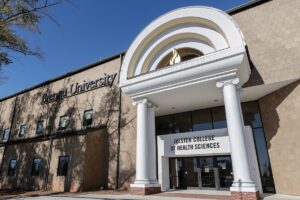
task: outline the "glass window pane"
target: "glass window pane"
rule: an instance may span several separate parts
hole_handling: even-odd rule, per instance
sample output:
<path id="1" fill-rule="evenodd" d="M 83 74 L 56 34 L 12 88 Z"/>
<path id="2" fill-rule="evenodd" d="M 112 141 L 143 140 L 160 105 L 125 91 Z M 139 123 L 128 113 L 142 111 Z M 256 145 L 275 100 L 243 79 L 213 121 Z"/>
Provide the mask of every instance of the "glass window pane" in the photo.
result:
<path id="1" fill-rule="evenodd" d="M 69 156 L 61 156 L 60 155 L 59 160 L 57 171 L 57 176 L 65 176 L 67 175 L 68 165 L 69 160 Z"/>
<path id="2" fill-rule="evenodd" d="M 248 125 L 254 127 L 252 128 L 262 127 L 261 117 L 260 114 L 258 104 L 255 100 L 254 102 L 250 102 L 242 103 L 242 108 L 244 120 L 245 125 Z"/>
<path id="3" fill-rule="evenodd" d="M 157 135 L 169 134 L 173 133 L 173 117 L 170 115 L 166 116 L 164 116 L 158 117 L 156 119 L 156 131 Z"/>
<path id="4" fill-rule="evenodd" d="M 20 126 L 19 135 L 19 137 L 24 137 L 26 133 L 26 128 L 27 128 L 26 124 L 24 124 Z"/>
<path id="5" fill-rule="evenodd" d="M 174 132 L 176 133 L 189 132 L 193 131 L 192 130 L 191 113 L 189 112 L 185 112 L 187 113 L 182 113 L 174 115 Z"/>
<path id="6" fill-rule="evenodd" d="M 2 139 L 4 142 L 8 140 L 9 138 L 10 129 L 9 128 L 5 128 L 7 129 L 4 129 L 2 137 Z"/>
<path id="7" fill-rule="evenodd" d="M 41 160 L 41 158 L 34 158 L 32 165 L 32 169 L 31 174 L 33 176 L 37 176 L 39 175 Z"/>
<path id="8" fill-rule="evenodd" d="M 205 109 L 203 110 L 193 111 L 192 113 L 193 131 L 197 131 L 208 130 L 212 129 L 212 120 L 211 113 L 209 109 Z"/>
<path id="9" fill-rule="evenodd" d="M 66 128 L 68 121 L 68 117 L 66 116 L 62 116 L 61 118 L 60 116 L 59 128 L 62 129 Z"/>
<path id="10" fill-rule="evenodd" d="M 213 125 L 214 129 L 225 128 L 227 128 L 226 118 L 225 109 L 224 107 L 217 107 L 212 109 L 213 119 Z"/>
<path id="11" fill-rule="evenodd" d="M 269 158 L 267 150 L 267 146 L 265 141 L 264 132 L 262 128 L 256 128 L 258 129 L 253 129 L 253 131 L 255 142 L 256 149 L 258 158 L 260 171 L 262 184 L 263 188 L 263 191 L 266 192 L 274 193 L 275 191 L 275 189 L 273 177 L 271 169 L 271 164 L 270 166 Z"/>
<path id="12" fill-rule="evenodd" d="M 44 125 L 43 127 L 44 121 L 38 121 L 37 126 L 36 133 L 38 134 L 42 134 L 44 130 Z"/>
<path id="13" fill-rule="evenodd" d="M 84 126 L 91 126 L 92 122 L 93 110 L 88 110 L 84 112 L 84 116 L 83 123 Z"/>
<path id="14" fill-rule="evenodd" d="M 17 162 L 17 160 L 13 159 L 14 160 L 10 160 L 8 171 L 8 176 L 14 176 L 15 174 Z"/>

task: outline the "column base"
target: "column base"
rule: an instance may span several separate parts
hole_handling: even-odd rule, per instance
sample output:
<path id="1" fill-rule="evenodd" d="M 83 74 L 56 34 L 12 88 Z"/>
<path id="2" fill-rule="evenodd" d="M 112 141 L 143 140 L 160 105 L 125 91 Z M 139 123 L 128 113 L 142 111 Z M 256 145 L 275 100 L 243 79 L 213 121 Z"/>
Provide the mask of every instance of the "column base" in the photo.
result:
<path id="1" fill-rule="evenodd" d="M 161 185 L 159 184 L 131 184 L 130 187 L 130 194 L 137 195 L 149 195 L 154 194 L 161 193 Z"/>
<path id="2" fill-rule="evenodd" d="M 258 200 L 260 199 L 259 190 L 258 192 L 257 188 L 240 188 L 232 187 L 230 188 L 231 194 L 231 200 Z"/>
<path id="3" fill-rule="evenodd" d="M 258 191 L 256 192 L 231 192 L 231 200 L 259 200 L 259 193 Z"/>

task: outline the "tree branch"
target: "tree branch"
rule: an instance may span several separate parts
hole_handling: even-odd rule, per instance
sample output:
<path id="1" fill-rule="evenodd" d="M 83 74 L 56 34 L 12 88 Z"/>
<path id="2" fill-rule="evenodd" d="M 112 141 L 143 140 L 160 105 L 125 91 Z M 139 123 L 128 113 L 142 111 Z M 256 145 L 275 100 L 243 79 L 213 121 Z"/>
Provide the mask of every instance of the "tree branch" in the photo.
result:
<path id="1" fill-rule="evenodd" d="M 50 7 L 54 6 L 62 2 L 64 0 L 58 0 L 60 1 L 56 1 L 56 2 L 38 7 L 33 7 L 31 10 L 25 11 L 20 12 L 16 13 L 15 14 L 8 17 L 3 20 L 6 24 L 11 22 L 17 19 L 19 18 L 17 17 L 24 15 L 24 14 L 28 14 L 34 12 Z M 47 1 L 46 2 L 47 4 Z"/>

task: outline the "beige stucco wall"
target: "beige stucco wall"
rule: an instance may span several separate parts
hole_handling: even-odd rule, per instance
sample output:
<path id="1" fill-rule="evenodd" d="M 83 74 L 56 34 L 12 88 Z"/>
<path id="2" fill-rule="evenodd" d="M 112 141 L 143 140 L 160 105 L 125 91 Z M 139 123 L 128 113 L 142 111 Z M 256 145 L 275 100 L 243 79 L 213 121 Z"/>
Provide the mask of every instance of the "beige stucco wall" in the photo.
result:
<path id="1" fill-rule="evenodd" d="M 109 148 L 107 140 L 108 136 L 106 129 L 101 129 L 88 133 L 86 137 L 86 150 L 85 155 L 83 179 L 82 190 L 85 191 L 94 191 L 102 189 L 107 189 L 107 178 L 109 165 L 108 164 L 108 158 L 107 153 L 109 152 Z"/>
<path id="2" fill-rule="evenodd" d="M 268 84 L 300 77 L 300 61 L 299 57 L 300 51 L 300 11 L 300 1 L 273 0 L 233 15 L 234 20 L 237 22 L 243 33 L 249 50 L 249 56 L 254 68 L 249 81 L 245 86 L 253 86 L 261 84 Z M 300 135 L 298 134 L 300 117 L 299 110 L 300 87 L 298 86 L 299 82 L 296 82 L 260 99 L 261 112 L 263 121 L 271 164 L 277 193 L 300 195 L 299 186 L 300 171 L 298 170 L 300 153 L 297 143 L 300 139 Z"/>
<path id="3" fill-rule="evenodd" d="M 300 183 L 300 172 L 299 168 L 300 164 L 300 150 L 299 146 L 300 136 L 299 132 L 300 128 L 300 81 L 298 81 L 260 99 L 260 106 L 269 152 L 275 184 L 276 192 L 281 194 L 300 195 L 299 187 Z"/>
<path id="4" fill-rule="evenodd" d="M 300 33 L 299 35 L 300 27 L 300 1 L 296 0 L 287 1 L 285 0 L 273 0 L 243 11 L 232 16 L 243 32 L 250 54 L 250 58 L 256 69 L 252 71 L 251 84 L 248 85 L 265 83 L 266 84 L 300 77 L 300 61 L 299 57 L 300 47 Z"/>
<path id="5" fill-rule="evenodd" d="M 109 95 L 116 91 L 114 89 L 118 82 L 118 75 L 117 75 L 112 88 L 106 87 L 99 88 L 83 93 L 65 98 L 65 99 L 46 104 L 42 104 L 42 94 L 51 94 L 56 93 L 65 88 L 69 88 L 71 84 L 89 82 L 100 78 L 107 74 L 119 73 L 120 59 L 115 59 L 98 66 L 54 82 L 22 94 L 17 97 L 17 105 L 14 125 L 12 131 L 12 139 L 18 139 L 18 132 L 21 124 L 27 124 L 27 131 L 26 138 L 36 136 L 36 124 L 38 120 L 44 120 L 47 133 L 52 133 L 57 131 L 59 123 L 60 116 L 68 115 L 70 124 L 69 125 L 68 130 L 79 130 L 83 129 L 82 121 L 84 110 L 93 109 L 94 115 L 93 125 L 99 126 L 107 123 L 107 111 L 103 102 L 106 100 Z M 5 104 L 3 109 L 7 111 L 3 116 L 1 113 L 1 118 L 5 122 L 0 122 L 1 123 L 9 123 L 8 116 L 11 111 L 5 107 L 8 107 L 13 98 L 0 103 Z"/>
<path id="6" fill-rule="evenodd" d="M 0 114 L 1 112 L 0 119 L 0 133 L 1 135 L 2 136 L 3 131 L 3 130 L 7 128 L 11 128 L 11 121 L 13 113 L 14 106 L 15 100 L 15 98 L 11 98 L 5 101 L 0 102 Z M 2 140 L 2 137 L 1 138 L 0 141 Z"/>
<path id="7" fill-rule="evenodd" d="M 6 147 L 5 154 L 3 158 L 0 185 L 2 189 L 8 188 L 12 189 L 14 188 L 18 188 L 26 190 L 30 190 L 34 189 L 39 190 L 43 188 L 45 183 L 44 176 L 46 172 L 46 166 L 45 164 L 47 160 L 47 156 L 49 145 L 48 140 L 43 142 L 39 142 L 13 145 Z M 31 176 L 32 161 L 36 157 L 42 158 L 41 162 L 42 164 L 40 170 L 40 176 Z M 17 168 L 15 176 L 7 176 L 8 168 L 11 159 L 17 159 Z"/>
<path id="8" fill-rule="evenodd" d="M 49 180 L 51 184 L 51 191 L 57 191 L 62 192 L 64 191 L 77 192 L 81 190 L 81 186 L 83 178 L 84 158 L 86 148 L 85 141 L 87 136 L 71 136 L 73 137 L 68 137 L 61 139 L 55 139 L 53 142 L 52 155 L 50 167 Z M 57 169 L 59 158 L 59 156 L 63 156 L 68 154 L 69 158 L 69 164 L 68 169 L 67 176 L 57 176 Z"/>
<path id="9" fill-rule="evenodd" d="M 119 182 L 120 188 L 125 189 L 129 189 L 131 183 L 133 183 L 135 178 L 136 149 L 136 108 L 131 104 L 133 103 L 130 97 L 122 93 L 122 102 L 121 106 L 122 106 L 121 110 L 122 110 L 121 124 L 120 147 L 120 173 Z"/>
<path id="10" fill-rule="evenodd" d="M 14 102 L 17 98 L 15 117 L 11 131 L 11 136 L 10 141 L 15 140 L 20 140 L 19 135 L 19 129 L 21 124 L 27 124 L 27 129 L 25 139 L 36 137 L 36 125 L 38 120 L 44 120 L 45 131 L 44 135 L 58 133 L 64 135 L 64 132 L 84 131 L 85 129 L 82 122 L 84 111 L 89 109 L 93 109 L 93 128 L 106 127 L 107 144 L 109 147 L 105 155 L 107 162 L 106 183 L 109 188 L 115 188 L 116 184 L 117 160 L 118 125 L 119 115 L 119 93 L 118 82 L 120 66 L 120 58 L 116 58 L 80 72 L 27 92 L 0 102 L 1 117 L 0 118 L 0 131 L 2 132 L 3 128 L 10 127 Z M 69 189 L 72 191 L 78 191 L 82 189 L 82 184 L 84 169 L 85 158 L 86 140 L 84 136 L 75 136 L 66 138 L 54 139 L 51 159 L 50 174 L 49 179 L 50 189 L 57 191 L 64 191 Z M 42 104 L 42 97 L 44 93 L 51 94 L 56 93 L 65 88 L 69 88 L 71 84 L 89 82 L 111 74 L 117 74 L 113 83 L 112 87 L 103 87 L 92 90 L 50 103 Z M 72 183 L 65 178 L 56 176 L 58 156 L 68 152 L 71 154 L 78 155 L 77 161 L 78 165 L 74 165 L 69 173 L 76 174 L 75 179 L 72 174 Z M 67 129 L 63 131 L 58 130 L 59 120 L 62 115 L 69 115 L 69 125 Z M 7 152 L 14 152 L 16 149 L 23 148 L 21 144 L 7 146 Z M 27 150 L 28 157 L 33 156 L 32 150 Z M 2 166 L 7 167 L 9 162 L 7 159 Z M 33 142 L 40 149 L 39 142 Z M 90 149 L 89 152 L 93 153 L 97 149 Z M 16 183 L 11 185 L 15 187 L 20 186 Z M 45 149 L 48 159 L 49 151 Z M 10 179 L 19 179 L 17 174 L 16 178 L 10 177 Z M 7 178 L 3 172 L 3 180 Z M 49 138 L 45 140 L 50 143 Z M 2 158 L 3 153 L 0 152 Z M 32 165 L 32 160 L 29 161 Z"/>

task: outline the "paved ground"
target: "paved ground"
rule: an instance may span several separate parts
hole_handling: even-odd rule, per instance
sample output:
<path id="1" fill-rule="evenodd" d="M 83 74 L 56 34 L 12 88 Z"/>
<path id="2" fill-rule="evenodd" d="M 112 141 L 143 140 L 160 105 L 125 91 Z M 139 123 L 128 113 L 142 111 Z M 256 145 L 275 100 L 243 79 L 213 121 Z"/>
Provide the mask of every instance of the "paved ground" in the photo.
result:
<path id="1" fill-rule="evenodd" d="M 188 191 L 184 190 L 182 191 L 174 191 L 158 194 L 160 195 L 143 196 L 139 196 L 131 195 L 126 192 L 105 191 L 90 193 L 58 193 L 40 192 L 36 192 L 16 193 L 12 194 L 12 193 L 0 194 L 0 199 L 17 199 L 22 200 L 20 199 L 27 200 L 80 200 L 78 199 L 87 200 L 196 200 L 194 199 L 203 200 L 230 200 L 229 192 L 207 191 Z M 266 197 L 265 196 L 264 200 L 300 200 L 300 197 L 291 196 L 283 195 L 270 195 Z"/>
<path id="2" fill-rule="evenodd" d="M 29 199 L 36 200 L 76 200 L 80 199 L 87 200 L 191 200 L 200 199 L 198 198 L 192 198 L 172 197 L 152 196 L 142 196 L 124 195 L 101 195 L 91 194 L 88 194 L 84 195 L 71 195 L 66 196 L 64 195 L 46 196 L 19 198 L 16 199 L 22 199 L 31 200 Z M 300 197 L 292 197 L 281 195 L 270 197 L 272 196 L 263 199 L 265 200 L 300 200 Z M 206 199 L 208 198 L 201 198 L 201 200 L 213 200 L 212 198 Z"/>

